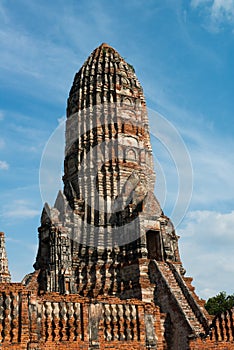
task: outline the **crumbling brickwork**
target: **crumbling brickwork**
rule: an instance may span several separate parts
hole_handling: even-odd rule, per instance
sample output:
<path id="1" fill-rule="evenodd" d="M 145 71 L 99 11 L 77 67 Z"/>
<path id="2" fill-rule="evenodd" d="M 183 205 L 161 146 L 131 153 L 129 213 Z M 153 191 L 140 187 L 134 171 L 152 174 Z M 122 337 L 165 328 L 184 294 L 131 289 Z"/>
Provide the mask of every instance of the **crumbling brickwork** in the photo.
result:
<path id="1" fill-rule="evenodd" d="M 67 348 L 76 349 L 90 349 L 94 348 L 103 349 L 109 348 L 120 349 L 130 347 L 134 349 L 144 349 L 147 343 L 153 348 L 163 347 L 163 333 L 159 308 L 152 303 L 145 303 L 133 298 L 130 303 L 114 297 L 100 297 L 96 299 L 92 299 L 74 294 L 64 295 L 54 292 L 38 295 L 37 273 L 30 276 L 26 286 L 20 283 L 5 283 L 0 285 L 0 313 L 1 317 L 0 328 L 0 343 L 2 349 L 63 349 Z"/>
<path id="2" fill-rule="evenodd" d="M 207 335 L 203 340 L 197 339 L 191 343 L 191 350 L 218 349 L 225 350 L 234 349 L 234 308 L 231 309 L 217 315 L 213 320 L 210 326 L 209 331 Z"/>

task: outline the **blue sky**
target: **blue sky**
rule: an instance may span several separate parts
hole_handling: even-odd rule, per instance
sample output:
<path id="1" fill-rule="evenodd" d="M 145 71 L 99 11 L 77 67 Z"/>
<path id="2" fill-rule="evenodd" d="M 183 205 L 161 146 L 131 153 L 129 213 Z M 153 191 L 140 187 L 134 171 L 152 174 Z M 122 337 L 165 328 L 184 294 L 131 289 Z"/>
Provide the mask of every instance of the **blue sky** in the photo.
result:
<path id="1" fill-rule="evenodd" d="M 0 231 L 5 231 L 10 270 L 15 281 L 21 280 L 25 274 L 32 271 L 37 247 L 37 229 L 43 204 L 40 193 L 39 172 L 43 150 L 50 136 L 58 126 L 66 111 L 66 100 L 75 74 L 92 51 L 103 42 L 110 44 L 130 63 L 135 67 L 136 73 L 143 87 L 148 107 L 162 115 L 176 127 L 183 139 L 190 155 L 193 169 L 193 192 L 190 205 L 182 222 L 176 229 L 180 237 L 180 251 L 187 274 L 194 277 L 194 285 L 199 296 L 206 298 L 223 290 L 234 294 L 233 274 L 234 270 L 234 187 L 233 174 L 234 126 L 233 122 L 234 104 L 234 0 L 148 0 L 108 1 L 40 0 L 0 0 L 0 131 Z M 178 174 L 169 154 L 152 135 L 153 152 L 164 177 L 167 191 L 164 210 L 169 216 L 178 192 Z M 156 120 L 153 116 L 150 120 L 152 130 L 157 127 Z M 155 192 L 160 194 L 160 174 Z"/>

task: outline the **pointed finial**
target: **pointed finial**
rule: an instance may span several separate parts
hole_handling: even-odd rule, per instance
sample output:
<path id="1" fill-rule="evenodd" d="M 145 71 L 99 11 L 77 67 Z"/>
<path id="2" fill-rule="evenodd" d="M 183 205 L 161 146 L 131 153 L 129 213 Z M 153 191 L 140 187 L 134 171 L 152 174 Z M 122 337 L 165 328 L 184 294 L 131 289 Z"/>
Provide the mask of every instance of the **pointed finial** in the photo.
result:
<path id="1" fill-rule="evenodd" d="M 10 283 L 11 281 L 11 276 L 8 267 L 8 261 L 5 246 L 5 237 L 3 232 L 0 232 L 0 283 Z"/>

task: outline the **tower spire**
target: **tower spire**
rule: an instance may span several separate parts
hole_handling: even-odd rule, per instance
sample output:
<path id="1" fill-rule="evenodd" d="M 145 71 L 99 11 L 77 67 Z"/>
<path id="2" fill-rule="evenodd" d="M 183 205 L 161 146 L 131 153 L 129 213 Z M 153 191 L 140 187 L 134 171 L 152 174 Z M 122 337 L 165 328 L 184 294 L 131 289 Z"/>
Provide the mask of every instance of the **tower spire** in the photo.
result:
<path id="1" fill-rule="evenodd" d="M 0 283 L 10 283 L 11 281 L 11 276 L 8 267 L 8 261 L 5 246 L 5 240 L 4 233 L 2 232 L 0 232 Z"/>

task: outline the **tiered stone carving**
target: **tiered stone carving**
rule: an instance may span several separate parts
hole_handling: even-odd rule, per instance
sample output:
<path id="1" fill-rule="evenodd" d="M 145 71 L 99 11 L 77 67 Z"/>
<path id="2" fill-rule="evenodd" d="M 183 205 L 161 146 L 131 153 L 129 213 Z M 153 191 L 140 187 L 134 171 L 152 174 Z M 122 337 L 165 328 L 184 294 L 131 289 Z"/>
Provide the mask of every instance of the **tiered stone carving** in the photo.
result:
<path id="1" fill-rule="evenodd" d="M 35 268 L 41 270 L 40 275 L 41 291 L 77 292 L 83 295 L 95 296 L 105 293 L 111 295 L 142 298 L 143 293 L 140 281 L 139 259 L 145 258 L 165 259 L 169 258 L 173 261 L 180 261 L 177 244 L 178 238 L 169 219 L 164 216 L 157 200 L 154 195 L 154 187 L 155 177 L 147 113 L 143 91 L 132 67 L 112 48 L 106 44 L 102 44 L 90 56 L 75 77 L 69 96 L 67 106 L 66 141 L 64 168 L 64 192 L 59 192 L 54 208 L 45 205 L 42 215 L 41 226 L 39 230 L 39 248 Z"/>
<path id="2" fill-rule="evenodd" d="M 8 261 L 5 248 L 5 240 L 4 233 L 2 232 L 0 232 L 0 283 L 9 283 L 11 280 L 11 276 L 8 267 Z"/>

